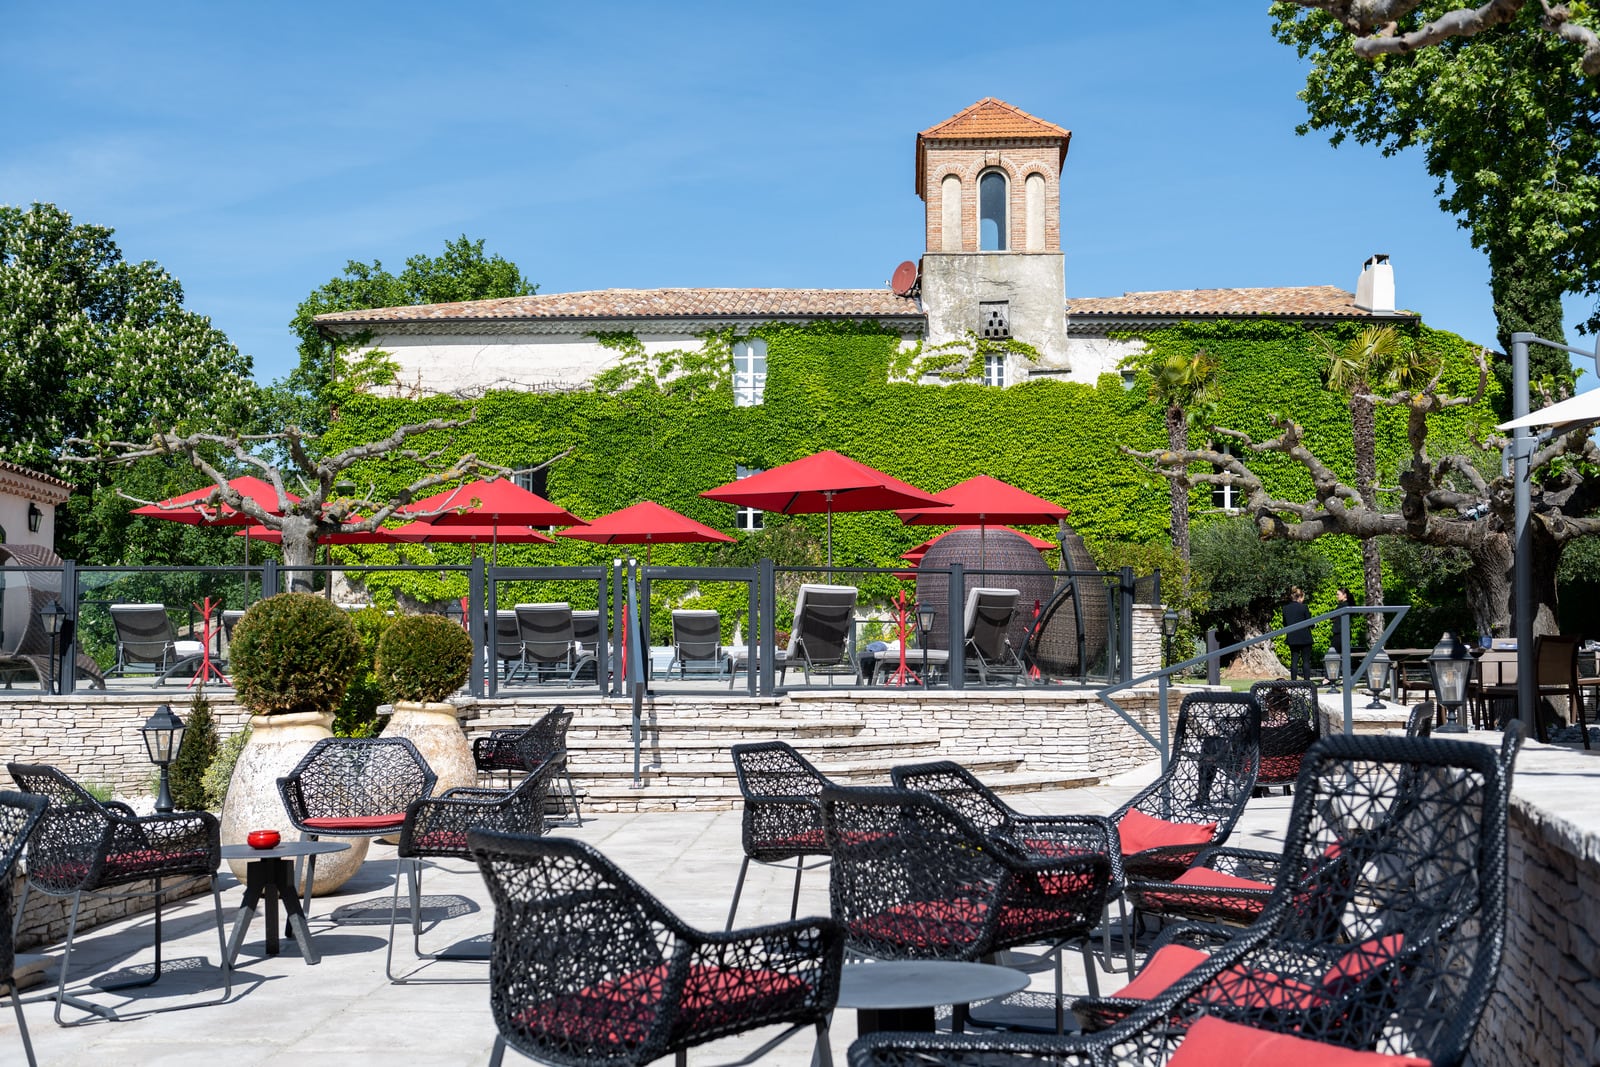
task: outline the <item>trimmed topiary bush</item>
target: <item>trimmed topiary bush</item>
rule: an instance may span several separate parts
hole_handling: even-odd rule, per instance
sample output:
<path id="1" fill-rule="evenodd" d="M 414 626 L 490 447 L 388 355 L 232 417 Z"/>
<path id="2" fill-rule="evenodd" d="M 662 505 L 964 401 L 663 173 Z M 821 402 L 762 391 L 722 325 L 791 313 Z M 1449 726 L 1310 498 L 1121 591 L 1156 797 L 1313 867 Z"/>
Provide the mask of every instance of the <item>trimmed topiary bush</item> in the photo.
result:
<path id="1" fill-rule="evenodd" d="M 255 714 L 267 715 L 300 712 L 331 713 L 337 709 L 363 657 L 362 641 L 347 615 L 321 596 L 308 593 L 284 593 L 254 604 L 235 627 L 230 655 L 232 677 L 239 700 Z"/>
<path id="2" fill-rule="evenodd" d="M 203 777 L 217 755 L 219 744 L 208 700 L 202 690 L 195 693 L 186 723 L 182 742 L 170 769 L 169 786 L 175 808 L 184 811 L 203 810 L 209 807 Z"/>
<path id="3" fill-rule="evenodd" d="M 390 700 L 423 703 L 441 702 L 462 685 L 469 673 L 472 655 L 472 641 L 460 625 L 441 615 L 418 615 L 399 618 L 385 630 L 379 641 L 373 672 L 379 686 Z"/>

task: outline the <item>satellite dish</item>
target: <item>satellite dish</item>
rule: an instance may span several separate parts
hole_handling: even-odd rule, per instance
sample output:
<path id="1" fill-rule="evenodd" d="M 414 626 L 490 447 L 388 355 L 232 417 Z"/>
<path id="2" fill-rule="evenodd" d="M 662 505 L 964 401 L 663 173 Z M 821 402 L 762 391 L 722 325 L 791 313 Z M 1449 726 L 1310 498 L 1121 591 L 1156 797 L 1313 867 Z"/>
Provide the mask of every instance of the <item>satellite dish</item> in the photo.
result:
<path id="1" fill-rule="evenodd" d="M 896 294 L 903 297 L 910 296 L 918 287 L 918 265 L 913 261 L 905 261 L 898 265 L 894 270 L 890 284 L 892 291 Z"/>

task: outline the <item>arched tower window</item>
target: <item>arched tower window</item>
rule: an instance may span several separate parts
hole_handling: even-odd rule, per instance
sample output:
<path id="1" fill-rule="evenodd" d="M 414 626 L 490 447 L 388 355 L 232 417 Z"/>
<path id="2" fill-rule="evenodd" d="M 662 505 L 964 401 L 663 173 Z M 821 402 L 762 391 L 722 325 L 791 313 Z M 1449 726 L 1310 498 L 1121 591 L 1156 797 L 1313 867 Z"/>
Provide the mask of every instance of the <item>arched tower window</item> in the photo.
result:
<path id="1" fill-rule="evenodd" d="M 1007 209 L 1008 189 L 1005 175 L 998 171 L 988 171 L 981 176 L 979 182 L 979 251 L 1005 251 L 1007 247 Z"/>
<path id="2" fill-rule="evenodd" d="M 941 251 L 956 252 L 962 251 L 961 196 L 961 179 L 955 175 L 947 175 L 941 182 Z"/>
<path id="3" fill-rule="evenodd" d="M 1031 252 L 1045 251 L 1046 180 L 1043 175 L 1035 172 L 1029 174 L 1025 181 L 1026 225 L 1026 250 Z"/>

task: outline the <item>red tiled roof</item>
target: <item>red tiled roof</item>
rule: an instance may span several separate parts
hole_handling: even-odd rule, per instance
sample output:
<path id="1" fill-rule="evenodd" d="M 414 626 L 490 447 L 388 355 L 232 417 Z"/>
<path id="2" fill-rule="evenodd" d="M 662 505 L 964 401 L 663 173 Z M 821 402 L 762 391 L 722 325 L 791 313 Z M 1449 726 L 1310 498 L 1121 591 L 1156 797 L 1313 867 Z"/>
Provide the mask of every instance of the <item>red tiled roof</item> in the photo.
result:
<path id="1" fill-rule="evenodd" d="M 451 321 L 489 321 L 557 319 L 750 318 L 812 317 L 833 318 L 871 318 L 920 316 L 916 299 L 898 296 L 888 290 L 818 289 L 759 289 L 671 288 L 638 290 L 612 289 L 329 313 L 315 317 L 318 324 L 328 326 Z"/>
<path id="2" fill-rule="evenodd" d="M 1064 165 L 1071 136 L 1070 131 L 1041 119 L 996 98 L 989 97 L 976 102 L 955 115 L 919 133 L 916 144 L 916 192 L 923 196 L 926 161 L 925 144 L 929 141 L 960 140 L 995 140 L 1011 138 L 1043 138 L 1060 140 L 1060 157 L 1058 166 Z"/>
<path id="3" fill-rule="evenodd" d="M 66 481 L 55 476 L 31 469 L 8 461 L 0 460 L 0 471 L 31 477 L 45 484 L 55 486 L 69 491 L 75 488 L 74 484 Z"/>
<path id="4" fill-rule="evenodd" d="M 1244 288 L 1130 292 L 1120 297 L 1067 298 L 1068 316 L 1216 316 L 1365 317 L 1374 314 L 1355 305 L 1353 294 L 1336 286 L 1306 286 L 1301 287 Z"/>

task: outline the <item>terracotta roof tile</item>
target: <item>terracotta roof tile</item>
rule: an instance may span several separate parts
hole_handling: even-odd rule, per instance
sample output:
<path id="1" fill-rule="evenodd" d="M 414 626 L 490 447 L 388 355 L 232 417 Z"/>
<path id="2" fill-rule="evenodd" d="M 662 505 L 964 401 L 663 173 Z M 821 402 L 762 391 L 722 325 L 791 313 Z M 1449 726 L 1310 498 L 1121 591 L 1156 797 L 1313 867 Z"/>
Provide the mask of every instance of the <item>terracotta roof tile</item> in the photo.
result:
<path id="1" fill-rule="evenodd" d="M 757 318 L 783 317 L 866 318 L 919 316 L 921 312 L 916 299 L 898 296 L 888 290 L 670 288 L 666 289 L 611 289 L 329 313 L 317 317 L 315 321 L 324 326 L 453 321 L 491 321 L 557 319 Z"/>
<path id="2" fill-rule="evenodd" d="M 955 115 L 919 133 L 919 138 L 925 140 L 978 139 L 1001 137 L 1049 137 L 1070 138 L 1070 131 L 1041 119 L 996 98 L 990 97 L 976 102 Z"/>
<path id="3" fill-rule="evenodd" d="M 1221 316 L 1366 317 L 1374 313 L 1357 307 L 1352 293 L 1335 286 L 1306 286 L 1300 287 L 1247 288 L 1130 292 L 1118 297 L 1067 298 L 1068 316 Z"/>
<path id="4" fill-rule="evenodd" d="M 35 470 L 4 460 L 0 460 L 0 471 L 29 477 L 36 479 L 42 483 L 70 491 L 75 488 L 74 484 L 53 475 Z"/>

